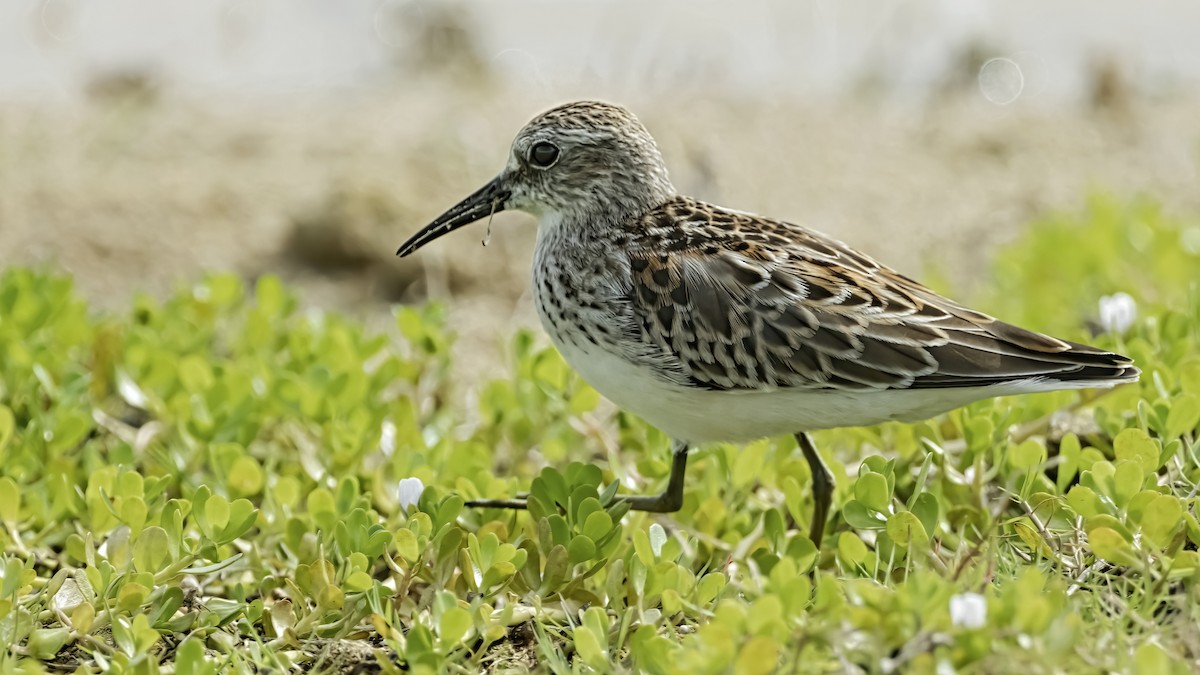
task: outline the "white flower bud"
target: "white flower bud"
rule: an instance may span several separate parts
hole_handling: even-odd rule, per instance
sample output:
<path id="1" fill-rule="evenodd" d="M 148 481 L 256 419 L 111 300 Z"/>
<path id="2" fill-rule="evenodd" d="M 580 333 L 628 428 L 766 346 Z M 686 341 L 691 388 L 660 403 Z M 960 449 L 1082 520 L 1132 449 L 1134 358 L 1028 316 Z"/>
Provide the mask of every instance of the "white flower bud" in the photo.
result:
<path id="1" fill-rule="evenodd" d="M 400 508 L 406 512 L 412 509 L 417 503 L 424 489 L 424 486 L 420 478 L 411 477 L 400 480 L 397 489 L 397 498 Z"/>
<path id="2" fill-rule="evenodd" d="M 1099 323 L 1107 331 L 1120 334 L 1128 331 L 1137 318 L 1137 304 L 1133 297 L 1123 291 L 1114 294 L 1102 297 L 1099 302 Z"/>
<path id="3" fill-rule="evenodd" d="M 987 622 L 987 600 L 983 595 L 969 592 L 952 596 L 949 602 L 949 609 L 952 623 L 957 627 L 969 629 L 978 629 L 984 627 Z"/>

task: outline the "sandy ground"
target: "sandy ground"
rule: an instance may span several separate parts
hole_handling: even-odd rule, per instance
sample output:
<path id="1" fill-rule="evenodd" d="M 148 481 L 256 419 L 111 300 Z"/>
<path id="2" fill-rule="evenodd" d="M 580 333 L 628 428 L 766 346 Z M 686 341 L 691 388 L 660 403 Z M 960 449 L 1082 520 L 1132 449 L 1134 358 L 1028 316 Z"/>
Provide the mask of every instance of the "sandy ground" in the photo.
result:
<path id="1" fill-rule="evenodd" d="M 391 255 L 409 234 L 493 175 L 503 164 L 512 135 L 531 115 L 555 101 L 526 99 L 488 86 L 457 89 L 418 84 L 385 93 L 246 99 L 182 97 L 117 81 L 76 106 L 0 105 L 0 264 L 49 262 L 75 274 L 81 291 L 103 308 L 121 308 L 135 291 L 161 294 L 212 269 L 232 269 L 250 279 L 265 273 L 279 274 L 300 289 L 306 302 L 375 319 L 386 317 L 392 303 L 447 298 L 465 372 L 489 373 L 497 363 L 499 342 L 514 326 L 535 324 L 527 289 L 533 226 L 527 215 L 498 215 L 487 248 L 483 225 L 465 229 L 405 260 Z M 1081 209 L 1090 190 L 1150 196 L 1177 213 L 1200 211 L 1200 120 L 1194 100 L 1134 101 L 1100 81 L 1090 103 L 1032 107 L 995 106 L 966 91 L 907 106 L 880 106 L 866 94 L 820 105 L 686 94 L 625 99 L 658 138 L 679 189 L 728 206 L 793 219 L 836 236 L 915 276 L 932 265 L 965 295 L 982 282 L 989 253 L 1044 213 Z"/>

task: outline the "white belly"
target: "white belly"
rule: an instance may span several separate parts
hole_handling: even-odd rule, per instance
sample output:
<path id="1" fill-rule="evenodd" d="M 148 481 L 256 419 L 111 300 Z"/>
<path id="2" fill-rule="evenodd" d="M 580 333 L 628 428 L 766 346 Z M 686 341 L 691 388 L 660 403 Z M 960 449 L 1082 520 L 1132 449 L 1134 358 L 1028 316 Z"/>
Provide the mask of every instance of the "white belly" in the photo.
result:
<path id="1" fill-rule="evenodd" d="M 991 387 L 850 392 L 830 390 L 780 390 L 769 392 L 727 392 L 687 388 L 663 381 L 648 370 L 601 348 L 584 349 L 569 343 L 554 340 L 565 359 L 599 392 L 619 407 L 641 417 L 673 438 L 693 443 L 716 442 L 744 442 L 760 438 L 828 428 L 867 426 L 893 420 L 910 421 L 925 419 L 980 399 L 1039 389 L 1035 386 Z"/>

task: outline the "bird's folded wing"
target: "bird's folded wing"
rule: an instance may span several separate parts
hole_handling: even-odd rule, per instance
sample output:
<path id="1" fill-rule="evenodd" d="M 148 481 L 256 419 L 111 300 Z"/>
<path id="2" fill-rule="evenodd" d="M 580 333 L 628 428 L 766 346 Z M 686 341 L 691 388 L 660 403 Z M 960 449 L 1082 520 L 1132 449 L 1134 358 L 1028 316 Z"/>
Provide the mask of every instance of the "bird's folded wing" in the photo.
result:
<path id="1" fill-rule="evenodd" d="M 1121 356 L 1018 328 L 959 305 L 834 240 L 796 225 L 725 210 L 691 200 L 677 200 L 646 216 L 630 250 L 632 285 L 629 298 L 641 340 L 658 358 L 672 361 L 672 369 L 697 386 L 722 390 L 769 390 L 788 388 L 880 389 L 979 386 L 1036 378 L 1059 380 L 1121 380 L 1135 377 L 1137 371 Z"/>

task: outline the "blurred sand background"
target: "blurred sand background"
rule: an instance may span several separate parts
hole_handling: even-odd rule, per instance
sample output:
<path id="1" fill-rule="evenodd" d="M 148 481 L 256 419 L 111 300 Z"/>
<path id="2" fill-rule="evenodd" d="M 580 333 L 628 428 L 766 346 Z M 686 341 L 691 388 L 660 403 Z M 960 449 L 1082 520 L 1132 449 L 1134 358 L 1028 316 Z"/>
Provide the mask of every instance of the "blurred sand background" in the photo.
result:
<path id="1" fill-rule="evenodd" d="M 279 274 L 301 291 L 305 302 L 382 321 L 394 303 L 447 298 L 464 373 L 490 373 L 513 326 L 536 324 L 527 290 L 534 224 L 520 213 L 497 216 L 487 248 L 484 225 L 467 228 L 403 261 L 391 256 L 401 240 L 500 170 L 513 134 L 533 114 L 564 99 L 591 97 L 623 102 L 637 112 L 658 139 L 680 190 L 729 206 L 797 220 L 846 240 L 911 275 L 933 268 L 964 296 L 983 283 L 989 253 L 1044 214 L 1082 209 L 1091 190 L 1153 198 L 1177 214 L 1200 212 L 1200 4 L 1193 2 L 990 2 L 951 0 L 906 3 L 836 2 L 463 2 L 350 0 L 8 0 L 0 5 L 0 264 L 46 262 L 74 273 L 83 292 L 102 307 L 121 308 L 136 291 L 160 295 L 211 270 Z"/>

